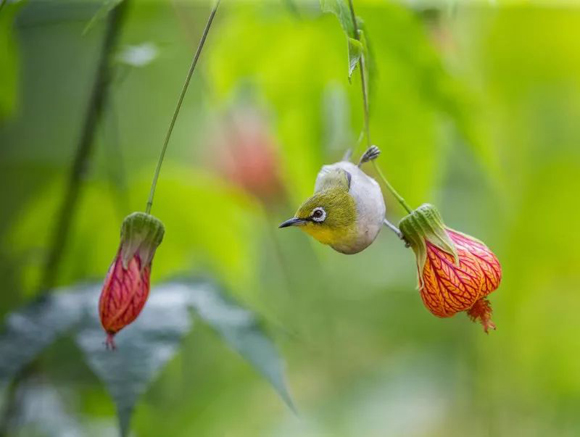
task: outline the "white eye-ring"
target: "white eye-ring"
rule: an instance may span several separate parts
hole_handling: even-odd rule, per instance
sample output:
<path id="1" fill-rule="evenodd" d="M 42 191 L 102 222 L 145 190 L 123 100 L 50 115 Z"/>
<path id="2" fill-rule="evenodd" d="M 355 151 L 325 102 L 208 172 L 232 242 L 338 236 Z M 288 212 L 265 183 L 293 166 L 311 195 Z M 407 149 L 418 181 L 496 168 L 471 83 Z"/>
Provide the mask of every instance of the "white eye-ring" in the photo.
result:
<path id="1" fill-rule="evenodd" d="M 311 216 L 312 220 L 319 223 L 323 222 L 326 218 L 326 211 L 321 207 L 317 207 L 312 211 Z"/>

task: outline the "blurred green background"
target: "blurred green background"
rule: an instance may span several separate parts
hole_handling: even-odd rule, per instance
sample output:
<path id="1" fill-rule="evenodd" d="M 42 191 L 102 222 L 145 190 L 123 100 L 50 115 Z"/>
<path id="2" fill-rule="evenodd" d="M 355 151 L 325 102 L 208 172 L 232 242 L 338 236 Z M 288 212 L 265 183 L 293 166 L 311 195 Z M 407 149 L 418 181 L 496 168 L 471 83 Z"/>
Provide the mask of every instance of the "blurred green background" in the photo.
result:
<path id="1" fill-rule="evenodd" d="M 378 164 L 413 207 L 427 201 L 438 205 L 448 225 L 484 240 L 502 261 L 505 279 L 491 298 L 497 330 L 487 336 L 462 313 L 450 319 L 436 319 L 423 306 L 417 289 L 414 256 L 386 229 L 364 253 L 347 257 L 318 244 L 297 230 L 276 229 L 311 192 L 319 166 L 339 159 L 350 146 L 358 157 L 365 147 L 357 143 L 363 120 L 358 74 L 348 84 L 346 42 L 335 16 L 322 15 L 317 1 L 236 2 L 224 0 L 178 119 L 157 190 L 153 213 L 165 222 L 167 233 L 154 261 L 153 284 L 185 273 L 215 277 L 240 301 L 260 314 L 286 361 L 287 382 L 300 414 L 294 415 L 247 363 L 218 341 L 209 329 L 197 326 L 137 405 L 132 429 L 135 436 L 540 436 L 580 436 L 580 235 L 578 231 L 580 174 L 580 10 L 573 5 L 531 2 L 479 3 L 356 1 L 357 12 L 365 21 L 374 61 L 371 89 L 371 129 L 373 141 L 383 150 Z M 100 5 L 92 2 L 33 1 L 7 3 L 0 11 L 0 318 L 35 298 L 82 128 L 107 20 L 101 15 L 86 29 Z M 130 212 L 143 209 L 156 159 L 186 72 L 209 11 L 208 2 L 168 1 L 128 2 L 118 45 L 110 57 L 114 74 L 88 162 L 79 185 L 79 197 L 56 277 L 59 287 L 103 278 L 116 251 L 121 220 Z M 27 427 L 10 435 L 59 436 L 116 436 L 113 403 L 69 338 L 60 339 L 40 356 L 41 389 L 27 401 Z M 396 222 L 404 213 L 387 194 L 388 216 Z"/>

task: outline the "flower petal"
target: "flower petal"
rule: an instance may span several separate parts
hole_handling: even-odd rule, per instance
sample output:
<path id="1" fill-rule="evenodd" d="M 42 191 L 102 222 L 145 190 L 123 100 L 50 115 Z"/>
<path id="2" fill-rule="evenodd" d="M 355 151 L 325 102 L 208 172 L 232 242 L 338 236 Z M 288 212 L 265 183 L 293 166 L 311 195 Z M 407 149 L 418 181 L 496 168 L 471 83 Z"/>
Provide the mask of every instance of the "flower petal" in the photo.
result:
<path id="1" fill-rule="evenodd" d="M 482 295 L 485 296 L 497 289 L 500 285 L 502 273 L 501 266 L 498 259 L 488 247 L 483 243 L 464 234 L 448 229 L 448 232 L 455 244 L 466 248 L 472 255 L 478 264 L 484 276 L 484 283 L 482 289 Z"/>
<path id="2" fill-rule="evenodd" d="M 471 254 L 462 246 L 457 245 L 458 264 L 455 264 L 455 258 L 427 241 L 427 259 L 422 273 L 423 284 L 420 290 L 424 303 L 433 314 L 440 317 L 449 317 L 460 311 L 464 311 L 472 306 L 479 297 L 484 278 L 477 262 Z"/>
<path id="3" fill-rule="evenodd" d="M 145 305 L 149 292 L 150 264 L 142 270 L 141 261 L 138 255 L 130 259 L 125 269 L 119 252 L 109 270 L 104 284 L 99 303 L 101 322 L 105 331 L 110 334 L 114 334 L 135 320 Z"/>
<path id="4" fill-rule="evenodd" d="M 475 321 L 479 320 L 487 334 L 490 329 L 496 330 L 496 326 L 491 320 L 492 309 L 490 302 L 486 298 L 482 298 L 477 301 L 467 312 L 468 315 L 474 323 Z"/>

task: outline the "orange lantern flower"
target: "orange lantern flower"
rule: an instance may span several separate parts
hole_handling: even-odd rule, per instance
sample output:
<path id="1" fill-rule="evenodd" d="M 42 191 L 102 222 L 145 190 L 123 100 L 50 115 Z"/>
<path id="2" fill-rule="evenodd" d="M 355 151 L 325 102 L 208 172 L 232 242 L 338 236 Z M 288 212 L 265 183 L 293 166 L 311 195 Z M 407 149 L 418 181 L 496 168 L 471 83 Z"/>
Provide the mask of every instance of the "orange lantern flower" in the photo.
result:
<path id="1" fill-rule="evenodd" d="M 402 220 L 399 225 L 405 239 L 416 254 L 419 279 L 419 288 L 424 305 L 437 317 L 450 317 L 458 312 L 465 311 L 473 321 L 480 320 L 486 333 L 490 329 L 495 329 L 495 325 L 491 320 L 492 309 L 486 297 L 499 287 L 501 279 L 501 266 L 497 258 L 485 244 L 472 237 L 448 228 L 444 225 L 440 215 L 434 206 L 425 203 Z"/>
<path id="2" fill-rule="evenodd" d="M 152 260 L 156 249 L 162 241 L 164 233 L 164 227 L 161 221 L 148 214 L 137 212 L 128 216 L 123 222 L 121 233 L 121 243 L 117 254 L 108 272 L 104 283 L 99 302 L 99 310 L 101 323 L 107 334 L 106 346 L 115 350 L 114 335 L 135 320 L 142 310 L 148 298 L 150 287 L 150 276 Z"/>

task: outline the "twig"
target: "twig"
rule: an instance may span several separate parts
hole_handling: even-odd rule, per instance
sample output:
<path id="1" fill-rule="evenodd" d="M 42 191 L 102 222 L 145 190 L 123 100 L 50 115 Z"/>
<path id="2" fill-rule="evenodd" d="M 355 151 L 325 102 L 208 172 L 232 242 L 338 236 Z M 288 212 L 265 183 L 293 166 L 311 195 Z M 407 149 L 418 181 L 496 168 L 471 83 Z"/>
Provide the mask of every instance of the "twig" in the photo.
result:
<path id="1" fill-rule="evenodd" d="M 368 89 L 366 83 L 365 64 L 364 59 L 364 55 L 361 55 L 359 59 L 359 68 L 361 83 L 363 100 L 364 120 L 364 130 L 367 142 L 367 147 L 371 147 L 372 145 L 370 134 L 370 117 L 369 110 Z M 360 35 L 354 9 L 353 0 L 349 0 L 349 7 L 351 14 L 352 22 L 353 20 L 354 38 L 358 41 L 360 41 Z"/>
<path id="2" fill-rule="evenodd" d="M 79 196 L 85 170 L 91 154 L 96 128 L 106 101 L 108 87 L 110 79 L 110 70 L 109 66 L 110 56 L 117 42 L 128 0 L 124 0 L 109 14 L 97 71 L 95 78 L 82 133 L 71 170 L 67 190 L 58 217 L 52 239 L 51 250 L 45 268 L 44 275 L 39 287 L 40 291 L 44 294 L 49 293 L 53 286 L 58 274 L 58 268 L 60 264 Z M 10 422 L 18 408 L 18 386 L 32 374 L 38 372 L 37 361 L 33 361 L 17 373 L 6 390 L 6 397 L 3 410 L 0 416 L 0 437 L 6 436 L 9 430 Z"/>
<path id="3" fill-rule="evenodd" d="M 45 292 L 54 286 L 57 278 L 62 256 L 68 237 L 70 227 L 74 217 L 83 181 L 91 155 L 97 126 L 102 114 L 108 95 L 108 86 L 111 80 L 110 57 L 117 43 L 128 0 L 124 0 L 108 14 L 104 40 L 101 48 L 97 71 L 94 81 L 83 128 L 72 167 L 70 172 L 66 192 L 58 216 L 51 240 L 50 250 L 45 267 L 43 279 L 40 284 L 40 289 Z"/>

